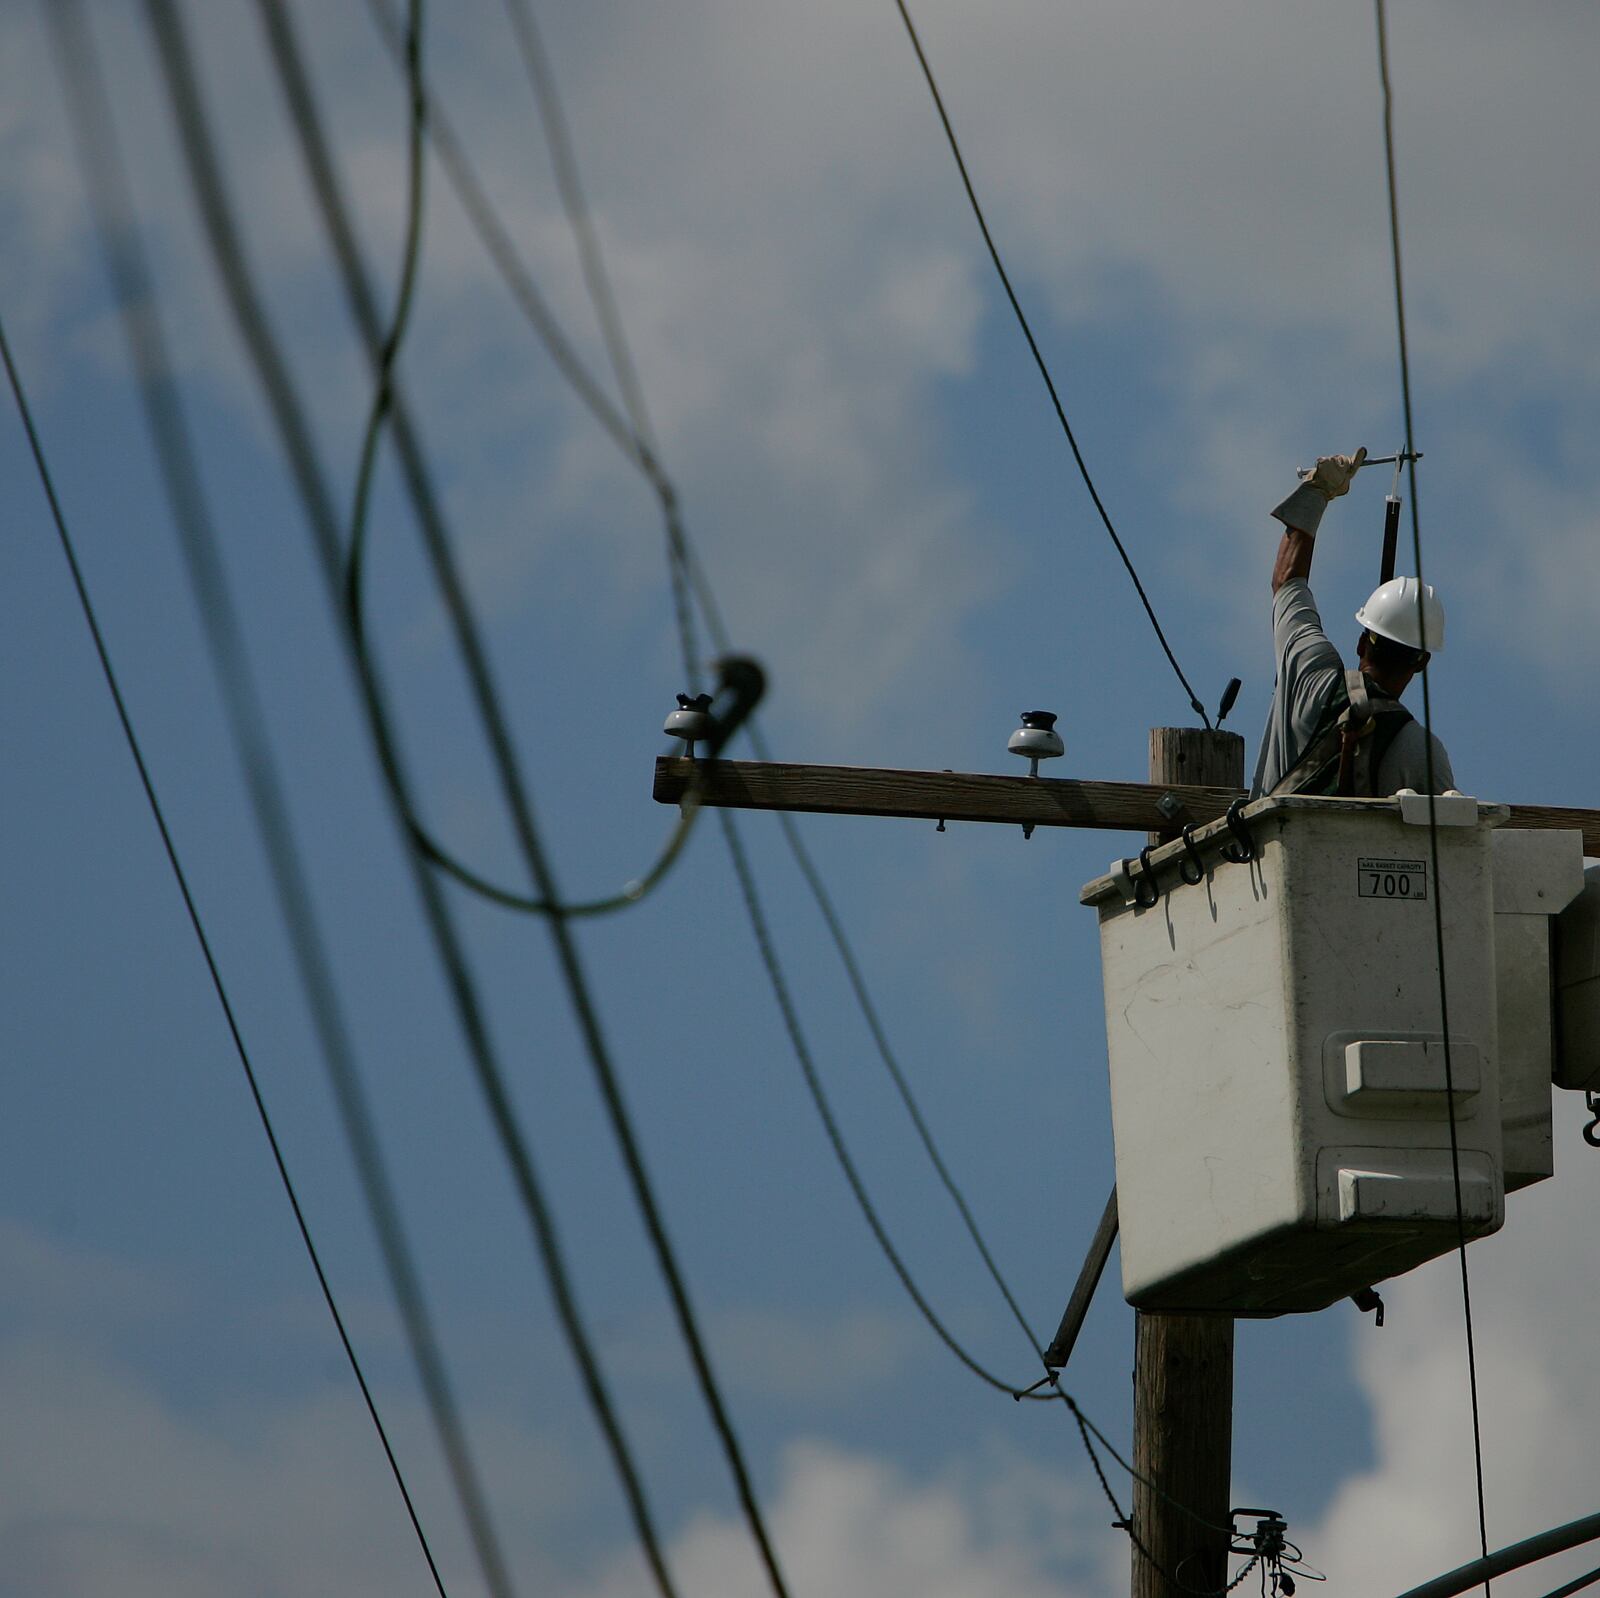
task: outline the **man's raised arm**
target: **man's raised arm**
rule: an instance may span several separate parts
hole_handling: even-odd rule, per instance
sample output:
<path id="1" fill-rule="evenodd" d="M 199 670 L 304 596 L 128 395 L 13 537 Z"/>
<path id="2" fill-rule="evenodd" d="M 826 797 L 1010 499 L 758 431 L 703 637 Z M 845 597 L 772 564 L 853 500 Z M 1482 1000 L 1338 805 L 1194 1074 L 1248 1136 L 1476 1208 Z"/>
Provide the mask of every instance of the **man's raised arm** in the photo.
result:
<path id="1" fill-rule="evenodd" d="M 1314 553 L 1316 532 L 1329 501 L 1347 492 L 1350 482 L 1365 460 L 1367 450 L 1363 447 L 1351 455 L 1340 455 L 1318 458 L 1312 473 L 1270 513 L 1286 527 L 1272 571 L 1272 591 L 1274 595 L 1289 580 L 1308 578 Z"/>

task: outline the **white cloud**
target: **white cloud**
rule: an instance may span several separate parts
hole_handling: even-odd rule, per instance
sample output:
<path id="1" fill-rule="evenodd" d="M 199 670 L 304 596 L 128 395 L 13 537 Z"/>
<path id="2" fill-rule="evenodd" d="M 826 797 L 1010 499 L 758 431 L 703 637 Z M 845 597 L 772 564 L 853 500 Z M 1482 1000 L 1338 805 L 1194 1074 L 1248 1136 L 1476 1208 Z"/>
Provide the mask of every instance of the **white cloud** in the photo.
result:
<path id="1" fill-rule="evenodd" d="M 1582 1102 L 1567 1094 L 1558 1097 L 1557 1177 L 1510 1197 L 1505 1230 L 1469 1248 L 1491 1550 L 1595 1511 L 1593 1461 L 1600 1407 L 1592 1372 L 1594 1285 L 1600 1254 L 1594 1243 L 1593 1215 L 1600 1196 L 1600 1157 L 1581 1142 Z M 1460 1271 L 1453 1255 L 1386 1286 L 1387 1325 L 1358 1334 L 1359 1377 L 1371 1403 L 1377 1459 L 1373 1468 L 1343 1485 L 1321 1526 L 1302 1539 L 1307 1555 L 1347 1591 L 1394 1594 L 1477 1556 L 1478 1539 Z M 1494 1584 L 1505 1597 L 1547 1592 L 1567 1576 L 1600 1563 L 1592 1544 L 1558 1565 L 1544 1565 Z"/>
<path id="2" fill-rule="evenodd" d="M 1015 564 L 974 491 L 942 461 L 941 393 L 970 375 L 986 316 L 1031 385 L 914 60 L 893 10 L 833 1 L 796 10 L 695 0 L 664 11 L 615 5 L 547 20 L 590 196 L 668 460 L 731 616 L 843 734 L 914 679 L 925 693 L 960 692 L 965 663 L 951 640 L 977 608 L 1007 590 Z M 1171 542 L 1175 578 L 1194 582 L 1224 629 L 1260 619 L 1233 579 L 1249 546 L 1213 550 L 1164 535 L 1169 511 L 1259 526 L 1260 484 L 1324 428 L 1364 436 L 1394 417 L 1392 324 L 1371 15 L 1318 5 L 1175 7 L 1160 0 L 1061 8 L 1013 0 L 976 13 L 928 3 L 915 10 L 996 229 L 1075 411 L 1091 425 L 1111 369 L 1085 380 L 1058 346 L 1080 324 L 1155 341 L 1160 381 L 1174 402 L 1166 435 L 1100 440 L 1097 454 L 1149 560 Z M 1427 385 L 1536 394 L 1587 383 L 1597 355 L 1591 269 L 1600 221 L 1571 198 L 1575 153 L 1595 132 L 1583 62 L 1595 19 L 1433 5 L 1397 14 L 1393 35 L 1415 359 Z M 422 297 L 405 360 L 486 605 L 526 605 L 552 543 L 588 550 L 594 592 L 611 591 L 625 613 L 660 583 L 659 535 L 646 498 L 572 405 L 505 298 L 434 167 Z M 323 422 L 347 466 L 364 403 L 358 362 L 248 7 L 192 12 L 231 177 Z M 589 359 L 604 366 L 574 252 L 498 6 L 431 24 L 430 70 L 538 279 Z M 184 368 L 248 391 L 196 239 L 146 43 L 115 12 L 94 19 L 125 71 L 118 104 L 180 326 Z M 401 108 L 394 71 L 358 7 L 298 9 L 375 266 L 392 281 L 402 223 Z M 31 17 L 9 24 L 21 44 L 5 129 L 28 245 L 16 295 L 60 327 L 90 252 L 51 81 Z M 1561 607 L 1542 635 L 1588 650 L 1592 631 Z"/>
<path id="3" fill-rule="evenodd" d="M 1488 528 L 1502 530 L 1481 540 L 1477 558 L 1464 575 L 1466 596 L 1482 631 L 1493 636 L 1507 653 L 1566 685 L 1576 699 L 1591 677 L 1577 668 L 1594 650 L 1595 597 L 1600 591 L 1600 535 L 1593 497 L 1581 483 L 1556 483 L 1524 461 L 1498 463 L 1484 485 L 1482 505 Z M 1483 439 L 1486 452 L 1496 448 L 1493 436 Z"/>
<path id="4" fill-rule="evenodd" d="M 766 1516 L 791 1591 L 840 1598 L 969 1598 L 999 1592 L 1021 1598 L 1067 1598 L 1115 1590 L 1123 1540 L 1106 1530 L 1079 1484 L 1015 1457 L 987 1457 L 973 1468 L 942 1470 L 929 1479 L 911 1476 L 882 1461 L 814 1442 L 792 1445 Z M 692 1523 L 673 1543 L 669 1561 L 683 1591 L 707 1598 L 728 1598 L 766 1590 L 766 1581 L 743 1523 L 705 1516 Z M 574 1598 L 645 1598 L 651 1587 L 633 1559 L 623 1559 Z"/>
<path id="5" fill-rule="evenodd" d="M 0 1342 L 0 1412 L 6 1417 L 0 1459 L 0 1594 L 7 1598 L 224 1598 L 231 1594 L 302 1598 L 329 1593 L 388 1595 L 432 1590 L 425 1565 L 360 1396 L 335 1355 L 326 1316 L 313 1323 L 305 1303 L 286 1304 L 233 1338 L 216 1305 L 168 1274 L 66 1246 L 9 1221 L 0 1227 L 0 1264 L 11 1287 Z M 536 1434 L 511 1412 L 469 1411 L 465 1417 L 508 1549 L 531 1587 L 552 1581 L 553 1528 L 590 1507 L 582 1454 L 560 1439 Z M 427 1414 L 406 1384 L 383 1380 L 393 1320 L 347 1303 L 390 1436 L 450 1591 L 471 1592 L 473 1565 Z M 308 1374 L 287 1384 L 256 1369 L 266 1343 L 304 1350 Z"/>
<path id="6" fill-rule="evenodd" d="M 6 1447 L 0 1451 L 0 1593 L 7 1598 L 166 1598 L 427 1592 L 431 1584 L 366 1416 L 348 1383 L 255 1392 L 249 1373 L 219 1350 L 215 1367 L 166 1386 L 133 1363 L 97 1346 L 124 1341 L 129 1328 L 185 1311 L 186 1298 L 146 1272 L 90 1258 L 12 1224 L 4 1232 L 4 1260 L 29 1326 L 0 1335 L 0 1405 L 6 1417 Z M 915 1471 L 815 1439 L 788 1446 L 765 1513 L 795 1593 L 952 1598 L 1004 1590 L 1021 1598 L 1065 1598 L 1115 1589 L 1127 1552 L 1064 1427 L 1047 1465 L 997 1441 Z M 608 1598 L 653 1591 L 635 1549 L 587 1560 L 571 1551 L 604 1512 L 613 1539 L 625 1523 L 595 1448 L 533 1432 L 514 1410 L 466 1416 L 519 1590 Z M 843 1317 L 832 1327 L 746 1315 L 723 1320 L 736 1381 L 742 1340 L 761 1343 L 769 1389 L 775 1373 L 807 1404 L 855 1396 L 880 1374 L 895 1336 L 873 1315 Z M 386 1421 L 450 1591 L 475 1592 L 476 1575 L 425 1414 L 408 1394 L 379 1389 Z M 763 1589 L 745 1524 L 735 1513 L 699 1510 L 671 1536 L 669 1559 L 682 1591 L 709 1598 Z"/>

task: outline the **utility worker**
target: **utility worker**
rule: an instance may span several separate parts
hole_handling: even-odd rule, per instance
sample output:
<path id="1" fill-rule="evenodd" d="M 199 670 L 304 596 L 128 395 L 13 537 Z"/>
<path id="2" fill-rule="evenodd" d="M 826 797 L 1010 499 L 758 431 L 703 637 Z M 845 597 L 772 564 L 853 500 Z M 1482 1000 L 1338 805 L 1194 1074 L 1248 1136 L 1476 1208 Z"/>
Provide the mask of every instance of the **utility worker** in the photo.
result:
<path id="1" fill-rule="evenodd" d="M 1444 610 L 1431 585 L 1420 585 L 1414 577 L 1397 578 L 1382 584 L 1355 614 L 1363 629 L 1357 648 L 1360 669 L 1349 671 L 1325 632 L 1308 583 L 1318 526 L 1331 499 L 1344 495 L 1367 454 L 1364 448 L 1354 454 L 1319 458 L 1311 475 L 1270 513 L 1286 527 L 1272 573 L 1276 683 L 1251 791 L 1252 797 L 1288 793 L 1388 796 L 1403 788 L 1430 791 L 1427 734 L 1398 700 L 1412 679 L 1444 643 Z M 1453 772 L 1441 741 L 1432 737 L 1431 792 L 1453 789 Z"/>

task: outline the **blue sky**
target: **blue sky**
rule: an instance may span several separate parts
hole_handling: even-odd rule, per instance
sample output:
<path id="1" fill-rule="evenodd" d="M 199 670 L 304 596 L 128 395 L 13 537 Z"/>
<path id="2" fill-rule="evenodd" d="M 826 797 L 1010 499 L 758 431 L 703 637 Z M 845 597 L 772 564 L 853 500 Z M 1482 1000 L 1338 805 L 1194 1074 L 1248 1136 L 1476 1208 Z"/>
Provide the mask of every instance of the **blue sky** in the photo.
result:
<path id="1" fill-rule="evenodd" d="M 1148 727 L 1187 721 L 1184 703 L 1080 485 L 994 278 L 894 7 L 692 1 L 660 9 L 614 1 L 542 8 L 579 157 L 664 457 L 736 640 L 765 662 L 781 759 L 996 771 L 1024 706 L 1053 707 L 1068 742 L 1061 775 L 1137 779 Z M 0 1594 L 424 1592 L 430 1589 L 291 1224 L 95 663 L 18 425 L 1 425 L 8 1071 L 0 1244 Z M 1255 739 L 1270 676 L 1267 511 L 1315 454 L 1401 439 L 1371 9 L 1363 5 L 943 4 L 913 8 L 1021 295 L 1095 473 L 1181 659 L 1213 705 L 1230 674 L 1245 680 L 1231 725 Z M 577 937 L 672 1234 L 797 1592 L 1116 1591 L 1126 1546 L 1062 1416 L 990 1393 L 957 1365 L 914 1315 L 856 1212 L 791 1060 L 714 823 L 655 897 Z M 522 1591 L 616 1598 L 648 1588 L 417 915 L 296 501 L 201 244 L 141 7 L 88 5 L 268 722 L 379 1130 Z M 1451 608 L 1433 701 L 1462 784 L 1488 800 L 1593 803 L 1597 773 L 1588 686 L 1600 661 L 1590 443 L 1600 419 L 1590 67 L 1600 20 L 1570 8 L 1401 0 L 1391 20 L 1428 578 Z M 411 1370 L 275 904 L 106 288 L 61 90 L 35 8 L 0 9 L 1 305 L 115 661 L 301 1193 L 455 1594 L 480 1589 Z M 651 762 L 681 686 L 654 501 L 582 410 L 516 313 L 435 165 L 418 299 L 402 365 L 562 885 L 573 897 L 639 874 L 672 816 L 649 800 Z M 805 817 L 901 1060 L 1036 1329 L 1047 1336 L 1113 1177 L 1094 923 L 1077 888 L 1129 844 L 1116 836 Z M 1391 1285 L 1382 1332 L 1345 1308 L 1239 1329 L 1236 1500 L 1282 1507 L 1312 1560 L 1350 1591 L 1399 1590 L 1475 1550 L 1458 1285 L 1448 1260 Z M 576 1282 L 686 1592 L 758 1589 L 704 1414 L 608 1133 L 544 927 L 454 897 Z M 1492 1544 L 1589 1511 L 1597 1421 L 1587 1335 L 1600 1164 L 1558 1104 L 1556 1180 L 1516 1197 L 1501 1236 L 1473 1247 Z M 1029 1375 L 1028 1352 L 963 1236 L 887 1083 L 823 929 L 770 816 L 743 828 L 819 1068 L 877 1203 L 923 1286 L 953 1327 L 997 1370 Z M 352 488 L 369 395 L 250 5 L 184 6 L 246 236 L 342 499 Z M 370 621 L 431 823 L 482 871 L 519 884 L 517 853 L 389 456 L 373 518 Z M 502 6 L 435 10 L 426 67 L 534 273 L 587 360 L 604 356 Z M 404 222 L 404 104 L 363 6 L 295 6 L 364 241 L 391 292 Z M 1321 538 L 1315 584 L 1330 618 L 1363 599 L 1376 559 L 1386 474 L 1364 476 Z M 1108 1283 L 1068 1385 L 1114 1438 L 1126 1438 L 1133 1317 Z"/>

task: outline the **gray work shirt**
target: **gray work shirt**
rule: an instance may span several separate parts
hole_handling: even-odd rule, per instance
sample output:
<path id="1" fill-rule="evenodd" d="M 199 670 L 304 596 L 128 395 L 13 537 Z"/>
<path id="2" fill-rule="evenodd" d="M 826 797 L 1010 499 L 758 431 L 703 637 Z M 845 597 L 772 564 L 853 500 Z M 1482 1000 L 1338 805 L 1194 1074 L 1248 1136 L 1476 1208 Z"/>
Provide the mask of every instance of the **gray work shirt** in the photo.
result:
<path id="1" fill-rule="evenodd" d="M 1330 706 L 1341 700 L 1345 664 L 1328 638 L 1307 581 L 1293 577 L 1280 587 L 1273 600 L 1273 626 L 1277 676 L 1251 792 L 1252 798 L 1270 792 L 1290 769 L 1325 722 Z M 1388 795 L 1403 787 L 1428 792 L 1426 732 L 1419 721 L 1409 720 L 1396 736 L 1379 765 L 1377 792 Z M 1439 738 L 1432 738 L 1434 792 L 1443 792 L 1455 786 L 1449 759 Z"/>

